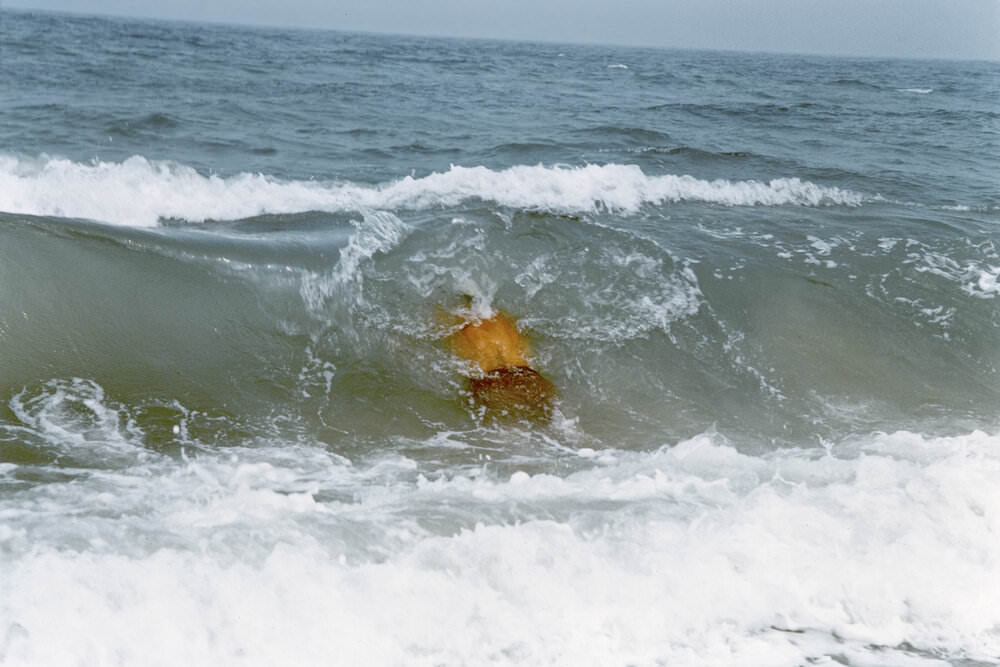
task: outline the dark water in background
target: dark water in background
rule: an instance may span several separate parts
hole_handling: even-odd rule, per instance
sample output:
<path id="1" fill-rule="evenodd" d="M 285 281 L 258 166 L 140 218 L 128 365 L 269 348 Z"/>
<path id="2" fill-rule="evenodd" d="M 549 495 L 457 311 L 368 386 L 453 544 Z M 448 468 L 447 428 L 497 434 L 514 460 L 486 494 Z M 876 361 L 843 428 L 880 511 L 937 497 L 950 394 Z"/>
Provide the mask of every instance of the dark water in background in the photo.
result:
<path id="1" fill-rule="evenodd" d="M 151 638 L 164 646 L 163 661 L 304 661 L 352 645 L 361 663 L 794 664 L 827 656 L 853 664 L 992 660 L 1000 654 L 1000 561 L 991 535 L 1000 529 L 1000 188 L 1000 67 L 997 63 L 852 59 L 457 40 L 245 28 L 8 12 L 0 14 L 0 555 L 11 577 L 0 590 L 0 661 L 39 663 L 73 655 L 95 664 L 137 657 Z M 535 363 L 560 389 L 559 415 L 552 425 L 484 426 L 463 408 L 461 369 L 444 344 L 438 309 L 457 309 L 462 292 L 515 315 L 534 345 Z M 41 565 L 59 573 L 62 591 L 95 619 L 66 633 Z M 165 629 L 118 635 L 106 628 L 180 616 L 190 642 L 179 642 Z"/>

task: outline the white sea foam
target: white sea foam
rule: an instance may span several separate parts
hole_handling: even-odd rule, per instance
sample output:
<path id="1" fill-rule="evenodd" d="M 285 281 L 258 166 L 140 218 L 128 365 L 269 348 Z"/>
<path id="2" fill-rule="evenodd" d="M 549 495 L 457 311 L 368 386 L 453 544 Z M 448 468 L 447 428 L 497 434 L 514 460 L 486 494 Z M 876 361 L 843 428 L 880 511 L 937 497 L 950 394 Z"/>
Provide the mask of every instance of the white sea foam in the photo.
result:
<path id="1" fill-rule="evenodd" d="M 977 260 L 959 261 L 936 251 L 910 252 L 907 262 L 915 264 L 917 272 L 932 274 L 960 284 L 963 292 L 970 296 L 987 299 L 993 298 L 1000 294 L 1000 266 Z M 996 260 L 995 254 L 990 257 Z"/>
<path id="2" fill-rule="evenodd" d="M 768 182 L 716 180 L 708 181 L 685 175 L 646 175 L 638 166 L 617 164 L 578 166 L 516 166 L 502 170 L 474 167 L 452 166 L 448 171 L 415 178 L 409 176 L 376 187 L 348 182 L 286 181 L 265 175 L 244 173 L 228 177 L 201 174 L 191 167 L 171 162 L 151 161 L 137 155 L 122 162 L 98 162 L 83 164 L 48 156 L 32 159 L 0 155 L 0 210 L 7 212 L 85 218 L 121 225 L 153 226 L 163 219 L 179 219 L 196 222 L 212 219 L 238 219 L 258 215 L 309 211 L 414 210 L 456 205 L 477 198 L 504 206 L 563 212 L 585 212 L 603 208 L 629 213 L 646 204 L 697 201 L 731 206 L 830 205 L 860 206 L 866 198 L 859 193 L 791 178 L 778 178 Z"/>
<path id="3" fill-rule="evenodd" d="M 483 472 L 420 476 L 417 462 L 390 457 L 365 468 L 303 446 L 244 449 L 36 488 L 0 503 L 0 662 L 7 665 L 66 664 L 419 664 L 720 664 L 793 665 L 847 660 L 852 664 L 941 665 L 941 658 L 992 660 L 1000 653 L 1000 558 L 995 545 L 1000 526 L 1000 437 L 979 432 L 944 439 L 902 432 L 842 443 L 829 449 L 747 455 L 713 432 L 648 453 L 582 450 L 577 472 L 498 475 Z"/>
<path id="4" fill-rule="evenodd" d="M 968 287 L 968 291 L 975 295 L 989 296 L 1000 295 L 1000 266 L 991 266 L 986 268 L 979 270 L 978 278 Z"/>
<path id="5" fill-rule="evenodd" d="M 916 94 L 929 94 L 933 92 L 933 88 L 904 88 L 900 89 L 897 89 L 898 92 L 902 92 Z"/>

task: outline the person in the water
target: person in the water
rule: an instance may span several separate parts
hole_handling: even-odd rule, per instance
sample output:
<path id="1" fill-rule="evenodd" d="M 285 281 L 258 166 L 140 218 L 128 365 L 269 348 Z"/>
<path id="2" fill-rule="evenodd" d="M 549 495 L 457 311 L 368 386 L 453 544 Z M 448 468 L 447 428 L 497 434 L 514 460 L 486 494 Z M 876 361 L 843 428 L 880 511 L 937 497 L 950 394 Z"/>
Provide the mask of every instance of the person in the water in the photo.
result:
<path id="1" fill-rule="evenodd" d="M 475 319 L 467 323 L 451 336 L 450 341 L 456 354 L 478 366 L 469 381 L 469 388 L 474 406 L 483 410 L 484 416 L 491 418 L 504 418 L 542 420 L 550 418 L 556 393 L 554 385 L 529 365 L 530 348 L 510 318 L 499 312 L 491 317 Z"/>

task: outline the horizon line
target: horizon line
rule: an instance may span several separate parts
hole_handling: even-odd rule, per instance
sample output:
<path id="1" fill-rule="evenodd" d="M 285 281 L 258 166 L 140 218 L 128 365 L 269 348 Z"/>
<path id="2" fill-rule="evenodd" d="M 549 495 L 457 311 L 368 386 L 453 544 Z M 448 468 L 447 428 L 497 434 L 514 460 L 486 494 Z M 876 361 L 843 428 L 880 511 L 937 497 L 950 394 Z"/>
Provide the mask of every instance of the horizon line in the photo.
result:
<path id="1" fill-rule="evenodd" d="M 1000 54 L 996 58 L 984 57 L 973 58 L 957 56 L 915 56 L 839 53 L 818 51 L 810 52 L 760 48 L 750 49 L 697 46 L 673 46 L 661 44 L 625 44 L 612 42 L 590 41 L 552 40 L 530 38 L 506 37 L 415 32 L 409 33 L 390 30 L 378 30 L 351 28 L 339 28 L 319 25 L 313 26 L 291 23 L 287 24 L 229 19 L 183 18 L 118 13 L 39 8 L 5 5 L 0 2 L 0 11 L 61 15 L 86 18 L 129 20 L 271 30 L 283 30 L 313 32 L 328 32 L 363 35 L 416 38 L 573 46 L 588 46 L 612 48 L 675 51 L 687 51 L 744 54 L 758 54 L 787 57 L 810 57 L 867 60 L 890 60 L 1000 63 Z"/>

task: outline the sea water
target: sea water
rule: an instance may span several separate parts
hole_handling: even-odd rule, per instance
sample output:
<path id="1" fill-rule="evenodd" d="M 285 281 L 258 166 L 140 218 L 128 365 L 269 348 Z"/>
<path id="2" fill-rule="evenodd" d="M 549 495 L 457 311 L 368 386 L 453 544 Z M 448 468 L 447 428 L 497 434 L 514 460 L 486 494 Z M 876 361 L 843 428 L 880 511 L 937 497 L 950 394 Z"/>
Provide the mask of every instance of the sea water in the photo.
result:
<path id="1" fill-rule="evenodd" d="M 342 664 L 347 665 L 979 665 L 1000 663 L 1000 69 L 998 63 L 855 59 L 418 38 L 6 12 L 0 20 L 0 665 Z M 477 313 L 508 312 L 532 343 L 533 364 L 560 392 L 551 423 L 486 423 L 466 408 L 464 368 L 448 348 L 442 317 L 470 298 Z"/>

